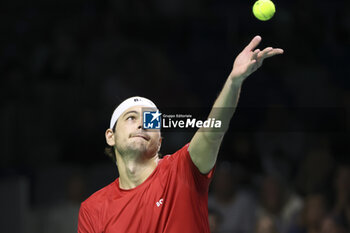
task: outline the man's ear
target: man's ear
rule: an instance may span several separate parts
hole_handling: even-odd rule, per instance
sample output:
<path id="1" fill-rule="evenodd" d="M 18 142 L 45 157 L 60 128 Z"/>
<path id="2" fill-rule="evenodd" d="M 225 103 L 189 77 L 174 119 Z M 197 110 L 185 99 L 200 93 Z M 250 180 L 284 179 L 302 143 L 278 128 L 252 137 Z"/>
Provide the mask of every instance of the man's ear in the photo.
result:
<path id="1" fill-rule="evenodd" d="M 113 147 L 115 144 L 115 135 L 112 130 L 113 129 L 107 129 L 105 133 L 105 135 L 106 141 L 108 145 Z"/>

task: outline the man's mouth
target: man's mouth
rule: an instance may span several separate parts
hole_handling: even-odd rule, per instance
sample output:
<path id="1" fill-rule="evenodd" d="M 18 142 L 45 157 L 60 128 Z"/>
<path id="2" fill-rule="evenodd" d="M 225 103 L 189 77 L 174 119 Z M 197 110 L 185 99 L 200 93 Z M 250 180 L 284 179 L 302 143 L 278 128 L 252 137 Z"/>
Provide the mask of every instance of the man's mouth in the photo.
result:
<path id="1" fill-rule="evenodd" d="M 138 134 L 133 134 L 132 137 L 138 137 L 142 138 L 147 141 L 151 138 L 149 136 L 145 134 L 141 134 L 137 133 Z"/>

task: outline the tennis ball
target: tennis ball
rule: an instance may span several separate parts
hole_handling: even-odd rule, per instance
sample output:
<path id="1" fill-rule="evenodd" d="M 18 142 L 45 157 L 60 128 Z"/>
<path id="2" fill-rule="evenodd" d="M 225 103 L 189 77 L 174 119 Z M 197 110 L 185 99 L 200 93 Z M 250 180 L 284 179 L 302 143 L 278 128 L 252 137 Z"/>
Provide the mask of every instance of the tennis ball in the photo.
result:
<path id="1" fill-rule="evenodd" d="M 257 0 L 253 6 L 253 13 L 257 19 L 264 21 L 266 21 L 272 18 L 275 12 L 275 6 L 273 2 L 269 0 Z"/>

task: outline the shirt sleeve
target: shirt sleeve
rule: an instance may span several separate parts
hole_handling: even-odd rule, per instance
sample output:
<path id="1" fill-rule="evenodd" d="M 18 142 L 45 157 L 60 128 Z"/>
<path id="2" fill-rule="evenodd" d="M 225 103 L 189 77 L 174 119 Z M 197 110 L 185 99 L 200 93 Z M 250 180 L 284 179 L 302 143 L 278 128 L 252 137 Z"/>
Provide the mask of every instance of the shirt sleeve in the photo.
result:
<path id="1" fill-rule="evenodd" d="M 98 233 L 98 231 L 96 229 L 96 221 L 92 220 L 94 219 L 89 212 L 87 208 L 84 203 L 82 203 L 79 211 L 78 224 L 78 233 Z M 95 225 L 94 223 L 95 221 Z"/>
<path id="2" fill-rule="evenodd" d="M 202 174 L 193 162 L 188 151 L 189 143 L 188 143 L 178 151 L 168 157 L 171 161 L 176 170 L 176 176 L 186 183 L 190 185 L 194 184 L 198 192 L 203 193 L 203 192 L 207 193 L 209 189 L 209 185 L 212 179 L 215 168 L 215 166 L 206 174 Z"/>

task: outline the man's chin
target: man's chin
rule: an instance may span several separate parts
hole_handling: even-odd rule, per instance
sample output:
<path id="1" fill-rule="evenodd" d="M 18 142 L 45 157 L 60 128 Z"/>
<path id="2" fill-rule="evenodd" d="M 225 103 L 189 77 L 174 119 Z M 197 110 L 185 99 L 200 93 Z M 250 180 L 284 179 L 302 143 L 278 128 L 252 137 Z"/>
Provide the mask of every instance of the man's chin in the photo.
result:
<path id="1" fill-rule="evenodd" d="M 136 155 L 136 154 L 148 156 L 153 156 L 158 151 L 155 148 L 151 147 L 150 147 L 146 144 L 141 143 L 139 144 L 132 144 L 127 147 L 127 151 L 128 149 L 129 153 L 131 153 Z"/>
<path id="2" fill-rule="evenodd" d="M 131 152 L 136 153 L 143 153 L 147 151 L 148 149 L 146 143 L 132 143 L 132 144 L 128 146 L 128 150 Z"/>

